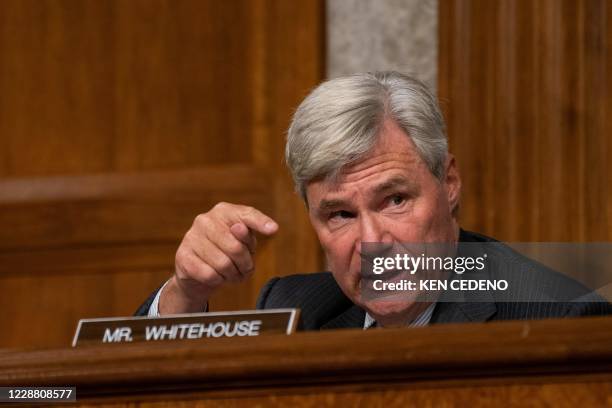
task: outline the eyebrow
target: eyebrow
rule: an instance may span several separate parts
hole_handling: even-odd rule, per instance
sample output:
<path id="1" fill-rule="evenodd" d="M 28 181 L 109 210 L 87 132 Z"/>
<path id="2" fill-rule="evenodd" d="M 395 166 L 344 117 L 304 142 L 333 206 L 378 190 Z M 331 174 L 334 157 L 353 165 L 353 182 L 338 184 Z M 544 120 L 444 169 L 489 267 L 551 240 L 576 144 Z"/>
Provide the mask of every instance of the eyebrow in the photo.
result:
<path id="1" fill-rule="evenodd" d="M 380 194 L 388 191 L 392 191 L 401 188 L 410 188 L 414 187 L 414 183 L 402 177 L 392 177 L 392 178 L 374 187 L 371 191 L 375 194 Z M 346 207 L 350 202 L 350 200 L 336 199 L 332 199 L 328 200 L 324 199 L 320 201 L 318 208 L 318 212 L 326 212 L 338 208 L 342 207 Z"/>
<path id="2" fill-rule="evenodd" d="M 345 206 L 348 202 L 349 201 L 337 199 L 327 200 L 323 199 L 319 204 L 318 209 L 319 212 L 325 212 L 337 208 Z"/>

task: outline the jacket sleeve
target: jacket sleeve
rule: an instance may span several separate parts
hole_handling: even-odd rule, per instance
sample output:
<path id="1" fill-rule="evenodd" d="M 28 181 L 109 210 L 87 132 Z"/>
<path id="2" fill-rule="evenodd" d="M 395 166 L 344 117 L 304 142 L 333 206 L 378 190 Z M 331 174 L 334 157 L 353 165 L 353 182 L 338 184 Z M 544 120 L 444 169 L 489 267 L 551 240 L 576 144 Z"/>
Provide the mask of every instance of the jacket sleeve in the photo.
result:
<path id="1" fill-rule="evenodd" d="M 260 291 L 260 293 L 256 303 L 256 308 L 259 309 L 265 309 L 266 307 L 266 303 L 269 295 L 272 290 L 273 286 L 281 279 L 277 277 L 271 279 L 264 285 Z"/>
<path id="2" fill-rule="evenodd" d="M 134 314 L 134 316 L 148 316 L 149 310 L 157 294 L 161 288 L 161 286 L 153 292 L 144 302 L 144 303 L 140 305 Z"/>

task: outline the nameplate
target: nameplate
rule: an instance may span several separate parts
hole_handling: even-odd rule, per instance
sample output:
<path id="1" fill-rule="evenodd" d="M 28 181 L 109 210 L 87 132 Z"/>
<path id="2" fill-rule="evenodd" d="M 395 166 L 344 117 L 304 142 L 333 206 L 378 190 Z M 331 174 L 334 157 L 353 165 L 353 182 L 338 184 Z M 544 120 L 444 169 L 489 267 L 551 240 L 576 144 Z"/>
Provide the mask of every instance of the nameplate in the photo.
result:
<path id="1" fill-rule="evenodd" d="M 222 338 L 235 338 L 257 336 L 271 334 L 290 334 L 295 331 L 299 316 L 299 309 L 270 309 L 266 310 L 228 312 L 219 312 L 175 315 L 160 317 L 97 318 L 80 320 L 72 343 L 73 347 L 85 345 L 100 344 L 121 344 L 139 342 L 153 342 L 183 340 L 196 340 Z"/>

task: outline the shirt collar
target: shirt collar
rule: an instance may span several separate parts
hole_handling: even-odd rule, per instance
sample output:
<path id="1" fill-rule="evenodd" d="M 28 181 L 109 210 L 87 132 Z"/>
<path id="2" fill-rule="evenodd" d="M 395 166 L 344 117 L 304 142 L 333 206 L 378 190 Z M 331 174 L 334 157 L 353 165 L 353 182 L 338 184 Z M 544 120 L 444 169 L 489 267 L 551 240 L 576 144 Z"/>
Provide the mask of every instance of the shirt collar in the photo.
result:
<path id="1" fill-rule="evenodd" d="M 436 304 L 434 302 L 425 310 L 411 322 L 407 325 L 410 327 L 419 327 L 428 325 L 430 321 Z M 371 328 L 376 323 L 375 319 L 366 312 L 364 324 L 363 329 L 365 330 Z"/>

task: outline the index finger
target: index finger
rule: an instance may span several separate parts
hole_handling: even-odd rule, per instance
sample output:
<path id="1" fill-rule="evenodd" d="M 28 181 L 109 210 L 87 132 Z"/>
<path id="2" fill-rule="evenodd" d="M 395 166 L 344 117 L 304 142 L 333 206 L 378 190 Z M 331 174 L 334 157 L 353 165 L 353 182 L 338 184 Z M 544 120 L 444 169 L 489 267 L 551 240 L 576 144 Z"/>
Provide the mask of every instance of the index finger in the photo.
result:
<path id="1" fill-rule="evenodd" d="M 238 214 L 239 220 L 245 224 L 248 228 L 255 231 L 267 236 L 274 234 L 278 229 L 278 224 L 271 218 L 260 211 L 252 207 L 246 207 L 244 211 L 242 211 Z"/>

